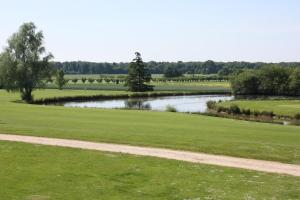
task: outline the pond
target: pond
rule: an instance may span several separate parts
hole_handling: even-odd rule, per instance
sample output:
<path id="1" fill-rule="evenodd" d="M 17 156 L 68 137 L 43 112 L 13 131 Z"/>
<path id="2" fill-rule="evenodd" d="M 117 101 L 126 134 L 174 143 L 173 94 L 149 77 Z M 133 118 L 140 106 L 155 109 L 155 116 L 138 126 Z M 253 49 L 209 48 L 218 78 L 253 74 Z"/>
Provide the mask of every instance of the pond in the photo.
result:
<path id="1" fill-rule="evenodd" d="M 121 109 L 142 109 L 160 111 L 166 111 L 167 107 L 170 106 L 174 107 L 178 112 L 198 112 L 202 113 L 206 111 L 207 107 L 206 102 L 211 100 L 216 101 L 223 100 L 221 101 L 229 100 L 233 99 L 233 96 L 219 95 L 192 95 L 188 96 L 174 96 L 160 97 L 138 98 L 122 99 L 102 100 L 92 101 L 76 102 L 72 102 L 62 103 L 63 106 L 68 107 L 93 108 Z"/>

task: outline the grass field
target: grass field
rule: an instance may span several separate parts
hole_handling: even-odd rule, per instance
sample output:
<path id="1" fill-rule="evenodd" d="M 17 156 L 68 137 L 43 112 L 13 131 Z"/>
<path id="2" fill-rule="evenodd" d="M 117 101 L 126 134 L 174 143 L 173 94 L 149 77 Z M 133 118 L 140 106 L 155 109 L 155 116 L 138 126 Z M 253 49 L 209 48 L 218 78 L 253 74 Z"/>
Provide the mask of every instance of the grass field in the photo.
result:
<path id="1" fill-rule="evenodd" d="M 220 105 L 228 107 L 232 104 L 236 104 L 237 105 L 241 108 L 249 109 L 252 111 L 272 111 L 277 115 L 289 116 L 293 117 L 295 114 L 300 113 L 300 100 L 238 100 L 240 101 L 237 100 L 233 101 L 229 101 L 220 103 L 217 105 Z"/>
<path id="2" fill-rule="evenodd" d="M 221 199 L 225 200 L 246 199 L 288 199 L 293 200 L 300 199 L 300 178 L 280 175 L 204 165 L 193 164 L 181 162 L 147 157 L 142 157 L 81 150 L 8 142 L 0 142 L 0 180 L 1 184 L 0 191 L 0 199 L 11 200 L 23 199 L 27 200 L 69 200 L 84 199 L 88 200 L 97 199 L 175 199 Z"/>
<path id="3" fill-rule="evenodd" d="M 161 82 L 158 82 L 150 83 L 155 86 L 154 89 L 156 91 L 197 91 L 218 92 L 229 93 L 231 92 L 229 83 L 227 82 L 207 81 L 203 81 L 205 82 L 188 82 L 184 83 L 170 82 L 165 83 Z M 116 83 L 95 83 L 97 82 L 91 83 L 83 83 L 80 80 L 76 83 L 68 82 L 64 87 L 66 89 L 74 89 L 85 90 L 83 89 L 92 90 L 105 90 L 126 91 L 128 88 L 124 86 L 124 83 L 114 84 Z M 47 88 L 52 89 L 57 89 L 57 85 L 53 84 L 47 84 Z"/>
<path id="4" fill-rule="evenodd" d="M 84 140 L 118 143 L 123 143 L 135 145 L 162 147 L 187 150 L 242 157 L 277 161 L 300 164 L 300 127 L 258 123 L 195 115 L 176 113 L 141 111 L 68 108 L 56 106 L 31 105 L 12 102 L 19 98 L 19 94 L 9 94 L 4 91 L 0 91 L 0 133 L 6 133 L 65 138 L 72 138 Z M 35 91 L 35 96 L 39 98 L 52 96 L 86 94 L 112 94 L 115 92 L 101 91 L 73 91 L 65 90 L 61 91 L 53 90 Z"/>

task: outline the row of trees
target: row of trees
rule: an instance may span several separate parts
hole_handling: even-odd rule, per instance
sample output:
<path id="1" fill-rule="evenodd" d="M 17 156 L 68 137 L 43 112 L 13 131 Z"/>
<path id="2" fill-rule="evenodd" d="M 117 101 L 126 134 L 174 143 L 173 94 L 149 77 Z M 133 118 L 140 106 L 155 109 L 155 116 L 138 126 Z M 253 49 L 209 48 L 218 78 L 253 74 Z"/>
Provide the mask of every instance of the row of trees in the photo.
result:
<path id="1" fill-rule="evenodd" d="M 220 76 L 224 76 L 247 69 L 258 69 L 267 64 L 265 63 L 260 63 L 238 62 L 216 62 L 212 61 L 200 62 L 159 62 L 152 61 L 144 63 L 150 74 L 164 74 L 168 77 L 177 77 L 183 74 L 219 74 Z M 127 74 L 130 63 L 101 63 L 78 61 L 72 62 L 54 62 L 54 66 L 58 69 L 63 69 L 66 74 Z M 281 66 L 290 67 L 300 67 L 300 63 L 280 63 Z"/>
<path id="2" fill-rule="evenodd" d="M 247 70 L 233 76 L 230 80 L 232 88 L 234 94 L 239 95 L 300 95 L 300 68 L 283 67 L 279 65 L 273 65 L 269 66 L 265 66 L 260 69 L 256 70 Z"/>
<path id="3" fill-rule="evenodd" d="M 63 70 L 58 70 L 58 73 L 55 78 L 55 82 L 56 84 L 61 83 L 68 84 L 66 83 L 71 83 L 75 84 L 80 82 L 83 83 L 106 83 L 104 84 L 112 83 L 117 84 L 124 83 L 126 80 L 127 76 L 118 77 L 106 76 L 101 76 L 98 78 L 88 78 L 84 77 L 80 78 L 74 78 L 70 79 L 64 77 L 62 81 L 61 75 L 63 78 L 64 76 L 60 74 L 64 74 Z M 228 81 L 228 77 L 222 77 L 215 75 L 211 76 L 207 76 L 191 77 L 185 77 L 165 78 L 166 77 L 158 78 L 151 78 L 150 82 L 155 83 L 171 83 L 169 82 L 176 83 L 186 83 L 205 82 L 212 81 L 217 82 L 221 82 Z M 53 79 L 48 79 L 47 82 L 49 83 L 53 83 L 54 81 Z"/>

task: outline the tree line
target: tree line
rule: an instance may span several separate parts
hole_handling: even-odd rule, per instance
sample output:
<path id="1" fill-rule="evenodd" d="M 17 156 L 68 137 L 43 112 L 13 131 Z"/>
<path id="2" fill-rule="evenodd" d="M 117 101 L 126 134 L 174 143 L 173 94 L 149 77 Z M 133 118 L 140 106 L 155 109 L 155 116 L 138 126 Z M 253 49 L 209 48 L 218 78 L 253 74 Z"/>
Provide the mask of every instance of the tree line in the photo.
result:
<path id="1" fill-rule="evenodd" d="M 257 70 L 246 70 L 240 73 L 233 75 L 230 80 L 233 93 L 236 95 L 300 95 L 300 68 L 285 67 L 278 65 L 272 64 L 274 65 L 268 65 L 261 68 Z"/>
<path id="2" fill-rule="evenodd" d="M 265 63 L 259 62 L 255 63 L 245 62 L 215 62 L 210 60 L 205 62 L 154 62 L 156 61 L 145 62 L 145 66 L 151 74 L 166 74 L 167 77 L 178 77 L 184 74 L 217 74 L 221 76 L 227 76 L 234 73 L 242 71 L 246 69 L 258 69 L 266 65 L 273 65 L 270 63 Z M 62 69 L 66 74 L 127 74 L 130 63 L 102 63 L 79 61 L 74 61 L 70 62 L 53 62 L 54 66 L 58 69 Z M 300 67 L 300 62 L 292 62 L 290 63 L 277 63 L 282 66 L 287 67 Z"/>

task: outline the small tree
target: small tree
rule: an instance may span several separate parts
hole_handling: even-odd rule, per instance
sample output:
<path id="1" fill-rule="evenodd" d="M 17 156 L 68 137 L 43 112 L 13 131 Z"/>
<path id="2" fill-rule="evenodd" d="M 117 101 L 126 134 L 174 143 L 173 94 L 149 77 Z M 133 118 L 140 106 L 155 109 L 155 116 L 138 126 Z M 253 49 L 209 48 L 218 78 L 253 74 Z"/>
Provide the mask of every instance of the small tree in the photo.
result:
<path id="1" fill-rule="evenodd" d="M 81 78 L 82 83 L 85 83 L 87 79 L 84 77 Z"/>
<path id="2" fill-rule="evenodd" d="M 8 91 L 20 91 L 22 100 L 29 102 L 33 101 L 32 92 L 36 87 L 44 87 L 46 83 L 45 81 L 50 77 L 53 71 L 51 66 L 48 61 L 53 57 L 51 54 L 44 55 L 45 53 L 45 49 L 43 45 L 43 33 L 40 31 L 36 33 L 36 26 L 32 23 L 25 23 L 20 27 L 18 32 L 13 34 L 8 41 L 8 45 L 0 56 L 0 79 L 2 83 L 4 88 Z"/>
<path id="3" fill-rule="evenodd" d="M 89 78 L 88 81 L 90 83 L 92 83 L 96 80 L 93 78 Z"/>
<path id="4" fill-rule="evenodd" d="M 72 81 L 75 85 L 78 81 L 78 78 L 73 78 Z"/>
<path id="5" fill-rule="evenodd" d="M 135 53 L 136 57 L 131 63 L 130 63 L 128 71 L 128 77 L 127 75 L 125 86 L 127 86 L 129 87 L 129 91 L 136 92 L 151 91 L 153 90 L 153 86 L 145 84 L 145 83 L 149 83 L 151 79 L 151 74 L 149 73 L 148 72 L 143 61 L 142 62 L 141 54 L 138 52 Z"/>
<path id="6" fill-rule="evenodd" d="M 58 70 L 56 74 L 56 78 L 55 82 L 57 85 L 59 90 L 62 90 L 64 85 L 69 81 L 65 79 L 64 76 L 64 71 L 62 70 Z"/>

